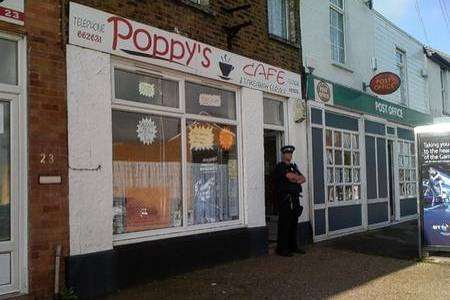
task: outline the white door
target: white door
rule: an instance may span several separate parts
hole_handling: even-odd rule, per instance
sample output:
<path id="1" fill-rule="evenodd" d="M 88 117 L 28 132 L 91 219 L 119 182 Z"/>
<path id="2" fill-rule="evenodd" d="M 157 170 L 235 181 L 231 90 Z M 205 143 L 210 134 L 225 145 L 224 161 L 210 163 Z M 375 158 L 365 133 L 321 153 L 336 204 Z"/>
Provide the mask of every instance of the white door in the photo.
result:
<path id="1" fill-rule="evenodd" d="M 19 230 L 18 183 L 18 149 L 17 104 L 18 96 L 0 93 L 0 295 L 7 293 L 19 291 Z"/>

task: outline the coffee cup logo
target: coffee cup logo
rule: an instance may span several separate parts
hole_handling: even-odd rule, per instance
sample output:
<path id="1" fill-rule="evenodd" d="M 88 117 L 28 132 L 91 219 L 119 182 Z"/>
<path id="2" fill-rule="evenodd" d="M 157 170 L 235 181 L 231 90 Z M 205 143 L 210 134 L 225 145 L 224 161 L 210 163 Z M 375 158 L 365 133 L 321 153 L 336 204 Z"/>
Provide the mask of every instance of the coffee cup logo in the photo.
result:
<path id="1" fill-rule="evenodd" d="M 234 70 L 234 66 L 230 63 L 231 59 L 227 54 L 226 54 L 221 57 L 221 61 L 219 63 L 219 67 L 221 71 L 222 75 L 218 75 L 221 76 L 219 77 L 225 80 L 229 80 L 230 78 L 229 76 L 232 71 Z"/>

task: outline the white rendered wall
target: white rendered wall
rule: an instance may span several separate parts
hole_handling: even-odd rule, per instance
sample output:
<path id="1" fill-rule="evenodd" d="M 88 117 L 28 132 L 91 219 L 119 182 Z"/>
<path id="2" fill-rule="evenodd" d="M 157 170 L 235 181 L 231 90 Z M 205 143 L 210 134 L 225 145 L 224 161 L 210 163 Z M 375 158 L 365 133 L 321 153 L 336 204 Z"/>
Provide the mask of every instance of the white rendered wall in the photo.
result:
<path id="1" fill-rule="evenodd" d="M 75 46 L 67 45 L 68 124 L 69 184 L 70 255 L 75 255 L 101 251 L 112 249 L 112 201 L 113 197 L 112 178 L 112 144 L 111 121 L 111 80 L 109 55 Z M 101 170 L 76 170 L 79 169 L 94 169 L 101 165 Z"/>
<path id="2" fill-rule="evenodd" d="M 343 68 L 333 62 L 331 58 L 330 29 L 330 5 L 328 0 L 300 0 L 300 16 L 302 35 L 302 48 L 303 62 L 305 66 L 314 66 L 314 75 L 358 90 L 362 90 L 363 81 L 368 83 L 372 75 L 371 64 L 371 59 L 373 56 L 373 16 L 369 8 L 360 1 L 348 0 L 345 1 L 346 52 L 347 62 Z"/>
<path id="3" fill-rule="evenodd" d="M 427 79 L 422 76 L 422 70 L 426 70 L 425 60 L 425 56 L 422 44 L 397 27 L 378 13 L 374 11 L 375 19 L 375 54 L 377 58 L 378 68 L 377 72 L 389 71 L 399 74 L 396 67 L 395 52 L 396 48 L 404 50 L 406 54 L 407 64 L 406 68 L 407 76 L 407 101 L 406 105 L 411 108 L 423 112 L 429 112 L 429 103 L 427 87 Z M 386 100 L 396 103 L 401 103 L 400 89 L 393 94 L 380 97 Z"/>
<path id="4" fill-rule="evenodd" d="M 242 106 L 242 129 L 243 149 L 242 153 L 243 161 L 243 187 L 246 219 L 249 227 L 266 226 L 265 217 L 264 170 L 264 141 L 263 118 L 263 92 L 247 88 L 242 88 L 241 92 Z"/>
<path id="5" fill-rule="evenodd" d="M 299 222 L 305 222 L 310 220 L 309 212 L 309 208 L 308 173 L 308 162 L 307 158 L 308 156 L 306 120 L 301 123 L 294 123 L 293 115 L 288 113 L 288 143 L 293 145 L 296 149 L 293 155 L 293 160 L 297 165 L 299 169 L 305 176 L 307 181 L 302 185 L 303 191 L 303 198 L 300 198 L 301 204 L 304 208 L 301 217 L 299 218 Z M 292 112 L 296 109 L 294 108 L 296 99 L 289 99 L 288 104 L 288 112 Z"/>

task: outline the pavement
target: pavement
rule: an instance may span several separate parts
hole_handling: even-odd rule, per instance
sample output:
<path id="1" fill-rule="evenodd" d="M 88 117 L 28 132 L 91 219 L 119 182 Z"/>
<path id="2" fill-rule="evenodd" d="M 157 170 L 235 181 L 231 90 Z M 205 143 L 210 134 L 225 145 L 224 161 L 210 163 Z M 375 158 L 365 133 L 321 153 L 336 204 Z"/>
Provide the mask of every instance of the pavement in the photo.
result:
<path id="1" fill-rule="evenodd" d="M 383 229 L 344 237 L 308 246 L 306 254 L 288 258 L 275 255 L 272 248 L 269 255 L 230 263 L 196 271 L 130 288 L 109 296 L 103 299 L 450 299 L 450 262 L 445 260 L 433 261 L 419 261 L 417 257 L 416 222 L 414 221 Z"/>

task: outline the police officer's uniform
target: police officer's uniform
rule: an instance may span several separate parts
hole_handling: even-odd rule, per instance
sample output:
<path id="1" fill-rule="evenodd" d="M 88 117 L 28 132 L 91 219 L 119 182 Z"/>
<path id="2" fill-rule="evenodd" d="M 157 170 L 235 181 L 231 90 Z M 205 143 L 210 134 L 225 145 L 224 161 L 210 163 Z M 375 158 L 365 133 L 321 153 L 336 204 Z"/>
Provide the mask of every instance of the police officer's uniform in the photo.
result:
<path id="1" fill-rule="evenodd" d="M 287 173 L 292 172 L 302 176 L 295 163 L 286 164 L 285 162 L 279 162 L 276 167 L 275 172 L 275 177 L 279 211 L 277 245 L 277 254 L 290 256 L 292 252 L 296 252 L 305 253 L 298 248 L 297 235 L 298 217 L 301 215 L 303 208 L 300 204 L 299 197 L 301 196 L 302 188 L 300 184 L 290 182 L 286 176 Z M 291 153 L 295 150 L 295 146 L 284 146 L 281 150 L 283 154 L 287 152 Z"/>

